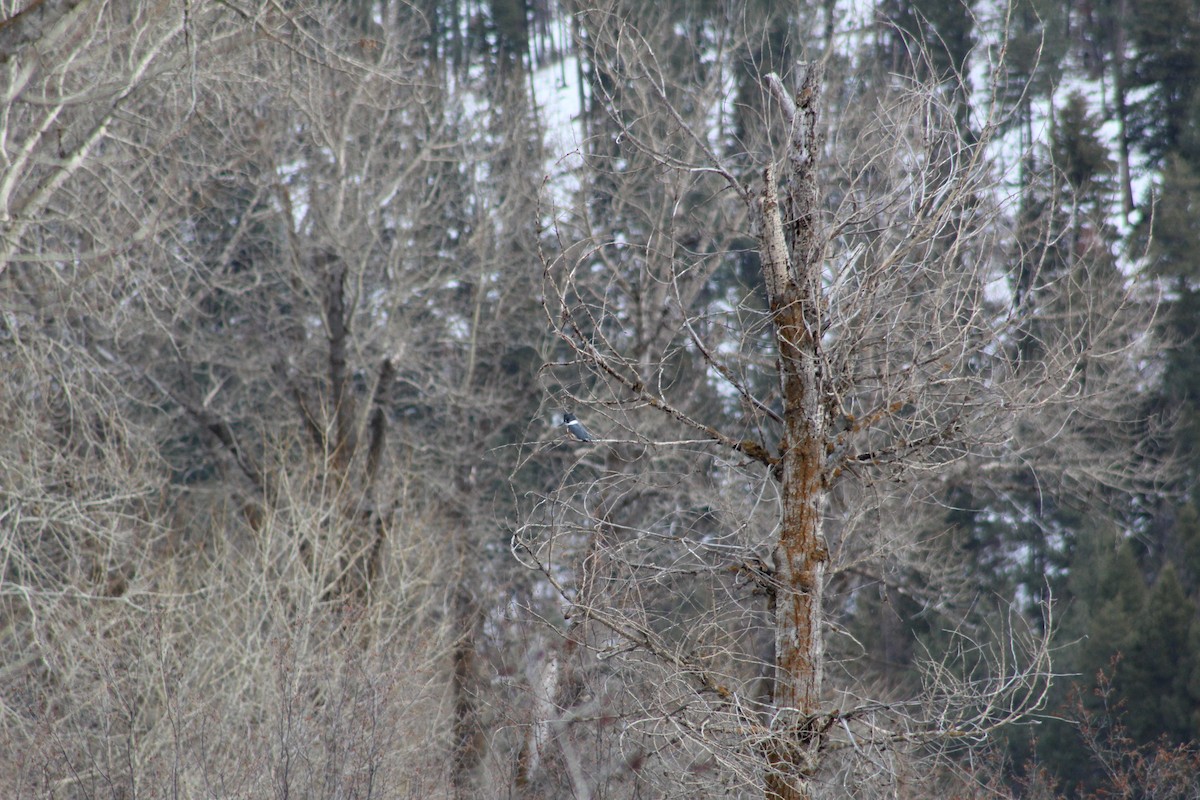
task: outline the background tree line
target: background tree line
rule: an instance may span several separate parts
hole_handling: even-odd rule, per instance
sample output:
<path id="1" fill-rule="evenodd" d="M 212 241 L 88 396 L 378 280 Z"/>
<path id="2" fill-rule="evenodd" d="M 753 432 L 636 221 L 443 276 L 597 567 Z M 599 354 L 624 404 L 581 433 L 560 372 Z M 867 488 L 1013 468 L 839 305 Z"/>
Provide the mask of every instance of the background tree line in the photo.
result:
<path id="1" fill-rule="evenodd" d="M 1194 3 L 879 1 L 866 10 L 832 2 L 561 3 L 355 0 L 218 2 L 0 2 L 0 547 L 1 785 L 6 796 L 678 796 L 790 794 L 773 769 L 813 796 L 965 794 L 1190 796 L 1200 729 L 1200 521 L 1197 514 L 1197 376 L 1200 8 Z M 799 61 L 822 64 L 815 223 L 830 248 L 814 259 L 827 403 L 830 469 L 822 533 L 831 550 L 821 603 L 825 710 L 796 724 L 817 726 L 811 762 L 780 750 L 775 604 L 783 595 L 771 543 L 784 499 L 774 476 L 793 441 L 755 209 L 764 167 L 793 153 L 786 98 L 804 87 Z M 604 442 L 576 447 L 554 424 L 572 408 Z M 578 103 L 570 134 L 546 129 L 567 103 Z M 1059 627 L 1050 652 L 1042 635 L 1048 609 Z"/>

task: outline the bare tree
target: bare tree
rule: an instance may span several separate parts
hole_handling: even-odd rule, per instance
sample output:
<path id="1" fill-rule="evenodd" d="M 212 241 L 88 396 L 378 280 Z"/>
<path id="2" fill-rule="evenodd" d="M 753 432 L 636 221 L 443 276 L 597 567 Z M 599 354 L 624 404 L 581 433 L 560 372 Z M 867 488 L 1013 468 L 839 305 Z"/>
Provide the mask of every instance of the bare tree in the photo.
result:
<path id="1" fill-rule="evenodd" d="M 0 636 L 19 658 L 6 664 L 3 733 L 0 794 L 19 796 L 44 779 L 66 797 L 173 790 L 182 794 L 477 794 L 491 742 L 486 658 L 511 646 L 504 613 L 511 565 L 494 527 L 496 497 L 507 491 L 508 466 L 487 454 L 518 440 L 531 409 L 538 331 L 533 224 L 539 162 L 538 133 L 519 78 L 453 75 L 407 5 L 383 3 L 348 21 L 340 3 L 163 3 L 48 3 L 18 15 L 5 6 L 3 137 L 0 357 L 0 410 L 7 432 L 0 444 L 3 573 Z"/>
<path id="2" fill-rule="evenodd" d="M 1031 623 L 1001 597 L 999 621 L 990 630 L 962 606 L 964 577 L 935 546 L 950 486 L 963 480 L 1001 483 L 1012 470 L 1034 470 L 1043 480 L 1130 487 L 1137 427 L 1128 392 L 1149 349 L 1144 311 L 1117 274 L 1098 275 L 1080 258 L 1066 272 L 1037 274 L 1038 291 L 1015 300 L 1006 260 L 1013 251 L 1003 184 L 993 155 L 999 120 L 984 116 L 966 141 L 951 94 L 898 77 L 866 91 L 837 86 L 841 106 L 829 112 L 823 62 L 802 65 L 794 77 L 762 76 L 759 149 L 734 151 L 714 126 L 727 113 L 719 64 L 705 85 L 679 86 L 664 65 L 678 57 L 661 34 L 643 36 L 625 14 L 595 9 L 581 16 L 596 75 L 592 85 L 617 142 L 597 141 L 583 163 L 598 172 L 574 209 L 554 209 L 557 246 L 544 254 L 547 314 L 564 350 L 552 371 L 563 403 L 591 407 L 590 429 L 601 434 L 529 519 L 515 551 L 559 592 L 569 619 L 567 643 L 593 656 L 577 657 L 579 684 L 557 665 L 558 747 L 578 794 L 591 777 L 637 785 L 664 772 L 680 796 L 753 787 L 770 798 L 804 798 L 844 792 L 897 794 L 904 759 L 965 747 L 1041 708 L 1049 680 L 1049 618 Z M 922 691 L 907 699 L 877 682 L 869 657 L 839 623 L 864 586 L 916 596 L 946 632 L 926 655 Z M 1099 424 L 1110 430 L 1114 445 L 1104 470 L 1093 470 L 1084 434 Z M 584 724 L 595 715 L 619 721 L 619 755 L 586 741 L 606 741 L 604 726 Z"/>
<path id="3" fill-rule="evenodd" d="M 186 1 L 0 2 L 0 644 L 0 794 L 74 797 L 158 795 L 523 796 L 815 794 L 838 780 L 899 791 L 909 753 L 968 742 L 1035 705 L 1045 668 L 1042 631 L 1015 616 L 992 631 L 960 603 L 964 579 L 937 539 L 952 484 L 1003 486 L 1014 464 L 1065 485 L 1121 485 L 1125 433 L 1112 390 L 1136 379 L 1123 276 L 1087 269 L 1045 270 L 1033 252 L 1016 302 L 998 257 L 1011 237 L 987 149 L 993 126 L 968 145 L 945 93 L 895 79 L 863 86 L 789 73 L 796 21 L 774 11 L 767 26 L 712 4 L 681 21 L 665 6 L 601 10 L 570 5 L 585 86 L 585 146 L 545 195 L 578 202 L 536 206 L 543 153 L 528 93 L 532 19 L 548 25 L 547 3 Z M 868 591 L 918 602 L 947 632 L 930 646 L 924 702 L 910 702 L 841 624 Z M 545 422 L 577 411 L 598 440 L 579 444 Z M 1112 433 L 1106 462 L 1071 444 L 1086 426 Z M 822 1 L 806 39 L 835 41 L 834 6 Z M 531 570 L 517 570 L 505 546 L 522 503 L 514 551 Z M 523 626 L 518 606 L 553 625 Z M 541 298 L 557 338 L 547 343 Z"/>

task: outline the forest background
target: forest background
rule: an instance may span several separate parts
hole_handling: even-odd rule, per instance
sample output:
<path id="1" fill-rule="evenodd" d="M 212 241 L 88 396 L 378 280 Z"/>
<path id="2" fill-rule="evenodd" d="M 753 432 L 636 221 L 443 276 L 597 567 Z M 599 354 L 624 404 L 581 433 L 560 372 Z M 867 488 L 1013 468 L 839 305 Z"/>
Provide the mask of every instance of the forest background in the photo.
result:
<path id="1" fill-rule="evenodd" d="M 1200 752 L 1200 7 L 1196 0 L 917 0 L 578 2 L 574 0 L 2 0 L 0 19 L 0 795 L 7 797 L 1197 797 Z M 784 187 L 789 267 L 812 266 L 810 377 L 826 392 L 803 419 L 789 401 L 788 337 L 771 276 L 769 194 Z M 817 420 L 818 486 L 809 573 L 789 573 L 782 556 L 798 431 Z M 796 598 L 814 600 L 806 684 L 789 665 L 780 609 Z M 573 410 L 599 441 L 576 443 L 559 424 Z"/>

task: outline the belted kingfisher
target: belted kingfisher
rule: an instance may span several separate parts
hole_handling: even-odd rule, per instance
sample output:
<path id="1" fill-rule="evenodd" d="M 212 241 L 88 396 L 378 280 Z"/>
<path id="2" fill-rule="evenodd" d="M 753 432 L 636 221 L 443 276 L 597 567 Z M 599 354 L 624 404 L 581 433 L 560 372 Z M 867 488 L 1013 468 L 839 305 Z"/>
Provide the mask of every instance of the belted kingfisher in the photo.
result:
<path id="1" fill-rule="evenodd" d="M 562 419 L 562 423 L 576 440 L 584 442 L 594 441 L 594 437 L 590 433 L 571 412 L 564 412 Z"/>

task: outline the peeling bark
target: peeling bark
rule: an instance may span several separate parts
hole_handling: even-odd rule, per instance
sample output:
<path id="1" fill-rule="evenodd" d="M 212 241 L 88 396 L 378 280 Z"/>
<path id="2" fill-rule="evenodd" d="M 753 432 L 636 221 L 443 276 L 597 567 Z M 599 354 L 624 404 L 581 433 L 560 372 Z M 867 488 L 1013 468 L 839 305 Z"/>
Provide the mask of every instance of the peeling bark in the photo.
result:
<path id="1" fill-rule="evenodd" d="M 790 168 L 782 205 L 788 216 L 784 223 L 773 167 L 765 169 L 759 224 L 763 274 L 770 300 L 783 385 L 785 433 L 778 477 L 782 483 L 783 514 L 775 556 L 778 582 L 775 629 L 776 651 L 773 738 L 767 753 L 770 770 L 766 780 L 766 798 L 807 798 L 822 729 L 819 722 L 823 672 L 822 597 L 829 554 L 822 534 L 822 510 L 825 493 L 823 467 L 826 424 L 823 411 L 819 358 L 822 298 L 820 278 L 825 242 L 817 226 L 819 194 L 813 168 L 819 144 L 815 125 L 821 78 L 819 65 L 809 66 L 794 102 L 783 94 L 779 79 L 770 75 L 767 81 L 793 128 L 787 157 Z"/>

